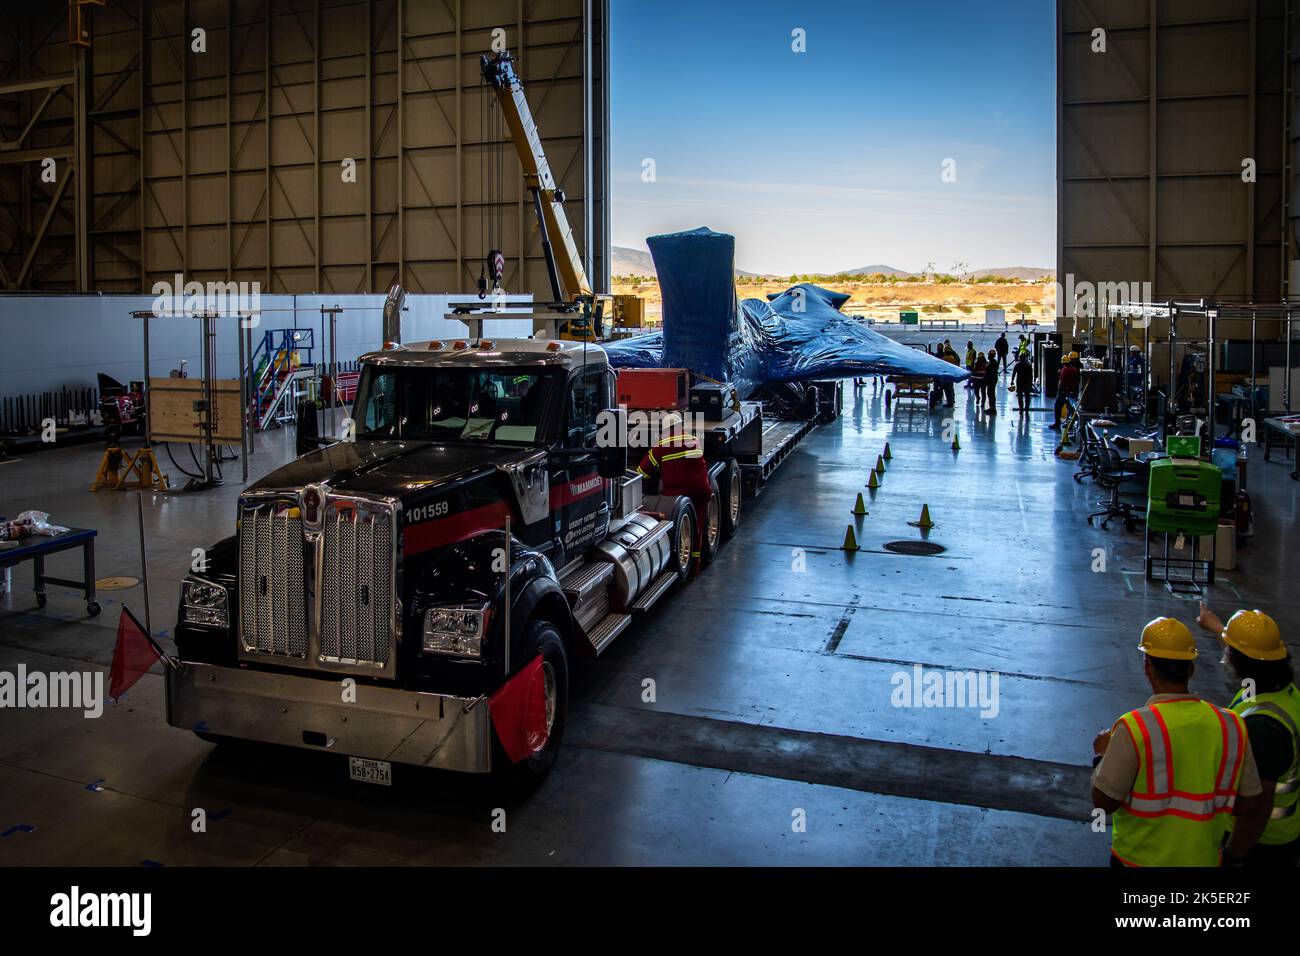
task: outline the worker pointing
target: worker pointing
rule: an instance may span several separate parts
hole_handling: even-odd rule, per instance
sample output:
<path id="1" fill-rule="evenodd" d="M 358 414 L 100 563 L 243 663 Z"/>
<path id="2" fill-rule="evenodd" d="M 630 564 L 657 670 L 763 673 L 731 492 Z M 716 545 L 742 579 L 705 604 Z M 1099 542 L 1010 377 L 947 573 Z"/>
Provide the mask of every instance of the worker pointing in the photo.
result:
<path id="1" fill-rule="evenodd" d="M 1264 828 L 1268 812 L 1246 730 L 1239 715 L 1210 703 L 1187 691 L 1198 649 L 1188 628 L 1175 618 L 1160 617 L 1145 625 L 1139 646 L 1144 656 L 1144 673 L 1153 693 L 1144 706 L 1121 715 L 1111 730 L 1104 730 L 1094 740 L 1093 804 L 1112 815 L 1112 866 L 1214 866 L 1224 863 L 1239 865 Z"/>
<path id="2" fill-rule="evenodd" d="M 1300 693 L 1295 684 L 1289 653 L 1274 619 L 1260 610 L 1238 610 L 1225 624 L 1202 603 L 1198 623 L 1219 635 L 1224 645 L 1224 662 L 1242 684 L 1229 707 L 1243 719 L 1258 768 L 1264 797 L 1269 801 L 1271 810 L 1265 830 L 1245 859 L 1245 865 L 1253 867 L 1295 867 L 1300 859 L 1300 814 L 1297 810 L 1300 792 Z"/>

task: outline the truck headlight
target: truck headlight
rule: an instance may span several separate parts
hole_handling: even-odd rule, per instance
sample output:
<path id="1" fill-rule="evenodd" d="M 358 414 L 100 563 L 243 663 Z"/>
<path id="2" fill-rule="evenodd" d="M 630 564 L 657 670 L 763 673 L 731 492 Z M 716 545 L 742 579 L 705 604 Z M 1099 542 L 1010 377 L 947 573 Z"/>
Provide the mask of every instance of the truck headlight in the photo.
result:
<path id="1" fill-rule="evenodd" d="M 223 587 L 210 582 L 191 579 L 187 579 L 182 582 L 181 599 L 181 616 L 183 622 L 205 626 L 224 628 L 229 628 L 229 606 L 227 590 Z"/>
<path id="2" fill-rule="evenodd" d="M 490 605 L 472 606 L 433 607 L 425 611 L 422 646 L 425 653 L 478 659 L 481 655 L 483 641 L 491 615 Z"/>

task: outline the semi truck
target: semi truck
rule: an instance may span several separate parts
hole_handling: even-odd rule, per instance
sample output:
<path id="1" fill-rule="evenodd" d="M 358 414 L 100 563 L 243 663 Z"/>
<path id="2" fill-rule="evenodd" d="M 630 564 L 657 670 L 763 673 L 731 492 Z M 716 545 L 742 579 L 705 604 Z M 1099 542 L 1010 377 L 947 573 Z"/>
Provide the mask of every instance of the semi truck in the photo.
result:
<path id="1" fill-rule="evenodd" d="M 352 779 L 389 785 L 394 764 L 500 774 L 526 785 L 547 773 L 563 738 L 572 667 L 603 652 L 647 609 L 682 586 L 691 573 L 697 531 L 702 565 L 740 528 L 745 508 L 796 444 L 838 407 L 827 399 L 812 418 L 790 421 L 766 419 L 760 402 L 727 400 L 693 418 L 710 476 L 709 506 L 698 511 L 689 498 L 659 495 L 635 469 L 664 415 L 691 411 L 681 397 L 697 385 L 688 377 L 660 408 L 639 408 L 651 427 L 630 428 L 617 396 L 632 387 L 640 370 L 615 372 L 599 344 L 545 338 L 394 343 L 364 356 L 346 437 L 305 453 L 250 485 L 238 499 L 234 534 L 207 548 L 204 571 L 188 573 L 181 586 L 175 635 L 179 664 L 167 672 L 167 721 L 210 741 L 246 740 L 346 755 Z"/>

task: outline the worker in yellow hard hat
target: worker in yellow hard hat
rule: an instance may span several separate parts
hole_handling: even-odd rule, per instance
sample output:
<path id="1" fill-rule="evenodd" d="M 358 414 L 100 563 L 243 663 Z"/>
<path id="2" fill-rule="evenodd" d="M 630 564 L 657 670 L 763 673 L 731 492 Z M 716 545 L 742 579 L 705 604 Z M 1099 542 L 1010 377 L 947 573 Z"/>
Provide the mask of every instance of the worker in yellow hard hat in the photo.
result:
<path id="1" fill-rule="evenodd" d="M 1162 616 L 1145 625 L 1139 646 L 1144 658 L 1144 673 L 1153 693 L 1144 706 L 1124 714 L 1094 739 L 1093 805 L 1112 815 L 1112 866 L 1214 866 L 1226 863 L 1239 865 L 1264 829 L 1269 813 L 1242 718 L 1189 692 L 1197 650 L 1192 634 L 1180 620 Z"/>
<path id="2" fill-rule="evenodd" d="M 1054 409 L 1053 422 L 1049 427 L 1056 431 L 1068 417 L 1066 411 L 1067 403 L 1078 398 L 1080 389 L 1081 373 L 1079 353 L 1070 351 L 1064 358 L 1058 374 L 1057 393 Z"/>
<path id="3" fill-rule="evenodd" d="M 1274 619 L 1260 610 L 1238 610 L 1225 624 L 1203 603 L 1197 621 L 1220 637 L 1224 646 L 1223 660 L 1241 685 L 1229 707 L 1243 719 L 1257 764 L 1264 794 L 1272 806 L 1268 823 L 1259 840 L 1246 857 L 1246 866 L 1275 867 L 1295 867 L 1300 857 L 1300 693 L 1295 684 L 1289 653 Z"/>

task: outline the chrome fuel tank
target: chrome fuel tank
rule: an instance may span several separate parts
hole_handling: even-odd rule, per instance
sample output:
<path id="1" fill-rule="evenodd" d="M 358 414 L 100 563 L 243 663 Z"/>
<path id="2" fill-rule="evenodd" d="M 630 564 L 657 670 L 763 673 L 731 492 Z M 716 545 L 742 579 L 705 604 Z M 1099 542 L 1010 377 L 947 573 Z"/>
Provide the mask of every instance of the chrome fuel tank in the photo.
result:
<path id="1" fill-rule="evenodd" d="M 595 560 L 608 562 L 613 565 L 610 600 L 611 609 L 626 612 L 633 601 L 661 574 L 668 568 L 671 559 L 672 535 L 672 523 L 645 513 L 638 513 L 631 516 L 621 527 L 593 549 L 590 557 Z"/>

